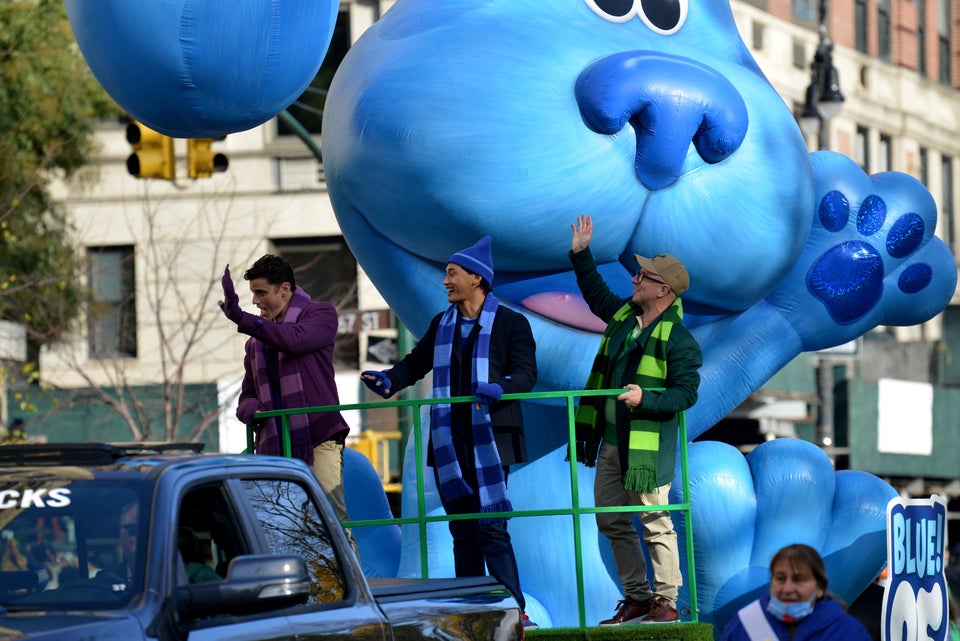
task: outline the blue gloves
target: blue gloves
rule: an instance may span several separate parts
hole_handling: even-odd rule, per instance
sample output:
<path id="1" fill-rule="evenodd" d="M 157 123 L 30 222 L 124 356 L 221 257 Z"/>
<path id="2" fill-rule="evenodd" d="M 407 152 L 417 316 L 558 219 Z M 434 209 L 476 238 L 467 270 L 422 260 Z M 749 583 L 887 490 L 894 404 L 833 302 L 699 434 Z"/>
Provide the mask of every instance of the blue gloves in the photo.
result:
<path id="1" fill-rule="evenodd" d="M 219 302 L 220 308 L 228 319 L 237 324 L 242 320 L 243 313 L 239 305 L 239 298 L 235 291 L 228 264 L 221 279 L 224 296 L 224 300 Z"/>
<path id="2" fill-rule="evenodd" d="M 479 383 L 475 395 L 478 401 L 483 404 L 492 405 L 498 403 L 504 391 L 501 385 L 497 383 Z"/>
<path id="3" fill-rule="evenodd" d="M 368 389 L 384 398 L 391 396 L 391 381 L 385 372 L 373 370 L 361 371 L 361 379 Z M 503 393 L 503 389 L 501 385 L 497 383 L 480 383 L 475 394 L 477 398 L 478 402 L 491 405 L 497 403 L 500 399 Z"/>
<path id="4" fill-rule="evenodd" d="M 366 387 L 383 398 L 388 398 L 391 394 L 391 381 L 385 372 L 372 370 L 368 370 L 361 373 L 361 378 Z"/>

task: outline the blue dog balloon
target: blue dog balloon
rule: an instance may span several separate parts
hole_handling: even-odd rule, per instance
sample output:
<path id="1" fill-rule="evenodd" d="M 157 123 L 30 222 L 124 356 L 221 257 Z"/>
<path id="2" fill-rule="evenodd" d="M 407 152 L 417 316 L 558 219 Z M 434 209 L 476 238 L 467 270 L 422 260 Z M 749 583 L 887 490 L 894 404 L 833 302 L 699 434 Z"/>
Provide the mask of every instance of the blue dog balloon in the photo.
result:
<path id="1" fill-rule="evenodd" d="M 684 296 L 685 319 L 705 351 L 699 402 L 686 414 L 690 440 L 704 433 L 799 353 L 844 343 L 879 325 L 911 325 L 931 319 L 948 303 L 956 285 L 956 266 L 948 247 L 934 236 L 937 208 L 922 184 L 901 173 L 867 176 L 851 160 L 831 152 L 808 153 L 793 116 L 751 58 L 724 0 L 519 2 L 515 0 L 401 0 L 354 45 L 334 79 L 324 113 L 324 169 L 338 220 L 351 250 L 402 321 L 418 335 L 447 303 L 439 270 L 450 253 L 492 234 L 498 298 L 528 315 L 538 341 L 539 390 L 582 390 L 603 327 L 581 301 L 567 258 L 571 223 L 579 213 L 592 214 L 596 230 L 591 247 L 608 281 L 629 293 L 634 254 L 673 253 L 687 264 L 692 286 Z M 828 560 L 835 591 L 850 602 L 884 563 L 883 510 L 893 490 L 875 477 L 855 471 L 836 475 L 819 449 L 794 442 L 758 450 L 747 458 L 718 444 L 696 443 L 689 449 L 700 618 L 722 625 L 733 609 L 766 582 L 766 565 L 776 548 L 798 540 L 816 545 Z M 570 517 L 510 521 L 524 589 L 541 609 L 529 613 L 543 625 L 578 625 Z M 543 404 L 525 408 L 532 461 L 510 474 L 510 493 L 517 510 L 570 505 L 569 463 L 563 463 L 567 434 L 564 408 Z M 589 518 L 582 519 L 586 624 L 611 616 L 620 595 L 607 544 Z M 580 504 L 591 505 L 592 471 L 579 467 Z"/>

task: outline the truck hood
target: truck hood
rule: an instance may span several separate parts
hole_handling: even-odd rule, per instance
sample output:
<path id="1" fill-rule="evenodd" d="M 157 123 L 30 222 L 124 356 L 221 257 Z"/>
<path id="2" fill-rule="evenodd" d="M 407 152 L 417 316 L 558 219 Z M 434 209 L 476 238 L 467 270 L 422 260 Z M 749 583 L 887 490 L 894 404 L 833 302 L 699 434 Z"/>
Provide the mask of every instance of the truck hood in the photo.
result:
<path id="1" fill-rule="evenodd" d="M 17 641 L 21 639 L 41 640 L 88 639 L 108 640 L 113 639 L 118 641 L 142 638 L 144 634 L 138 621 L 128 613 L 115 612 L 52 613 L 48 611 L 5 611 L 0 607 L 0 641 Z"/>

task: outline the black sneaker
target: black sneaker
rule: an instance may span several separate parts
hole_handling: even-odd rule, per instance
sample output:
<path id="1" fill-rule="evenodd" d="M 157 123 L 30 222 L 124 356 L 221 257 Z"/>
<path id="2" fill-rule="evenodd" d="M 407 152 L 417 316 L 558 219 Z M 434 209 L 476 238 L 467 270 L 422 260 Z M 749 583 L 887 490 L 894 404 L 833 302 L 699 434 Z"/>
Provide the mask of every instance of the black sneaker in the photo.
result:
<path id="1" fill-rule="evenodd" d="M 641 602 L 626 598 L 618 602 L 616 614 L 611 618 L 600 622 L 599 626 L 612 626 L 632 624 L 641 622 L 650 613 L 651 607 L 651 603 L 649 600 Z"/>
<path id="2" fill-rule="evenodd" d="M 524 613 L 521 617 L 524 631 L 534 630 L 539 628 L 538 624 L 531 620 L 528 615 Z"/>

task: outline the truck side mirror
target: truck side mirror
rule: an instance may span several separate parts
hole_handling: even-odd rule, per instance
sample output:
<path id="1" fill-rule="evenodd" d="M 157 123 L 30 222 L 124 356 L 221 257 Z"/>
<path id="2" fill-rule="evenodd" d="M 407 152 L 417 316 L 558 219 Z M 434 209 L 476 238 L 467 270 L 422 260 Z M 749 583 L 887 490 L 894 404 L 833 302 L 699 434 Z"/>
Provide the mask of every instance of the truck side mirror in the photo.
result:
<path id="1" fill-rule="evenodd" d="M 216 614 L 229 614 L 240 615 L 286 608 L 307 602 L 312 588 L 305 561 L 300 555 L 243 555 L 235 558 L 230 562 L 225 580 L 186 586 L 177 589 L 177 611 L 180 622 L 188 622 Z"/>

